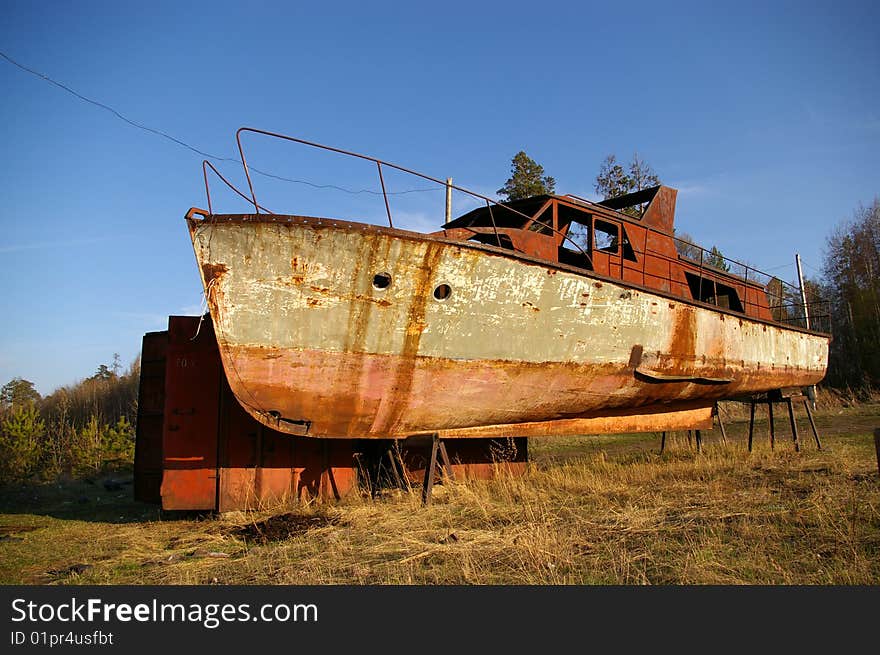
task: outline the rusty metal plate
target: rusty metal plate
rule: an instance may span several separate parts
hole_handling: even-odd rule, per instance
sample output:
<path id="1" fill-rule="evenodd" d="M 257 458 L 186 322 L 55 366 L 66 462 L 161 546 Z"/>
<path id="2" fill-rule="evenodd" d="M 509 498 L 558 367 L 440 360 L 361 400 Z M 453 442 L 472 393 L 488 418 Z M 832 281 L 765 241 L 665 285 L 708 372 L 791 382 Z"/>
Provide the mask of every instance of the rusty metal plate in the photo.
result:
<path id="1" fill-rule="evenodd" d="M 140 380 L 139 384 L 134 465 L 134 496 L 136 500 L 153 503 L 161 503 L 161 486 L 163 465 L 162 448 L 164 417 L 166 354 L 168 343 L 168 332 L 152 332 L 144 335 L 142 343 Z"/>
<path id="2" fill-rule="evenodd" d="M 215 509 L 217 493 L 217 443 L 218 417 L 216 409 L 220 390 L 220 364 L 217 357 L 217 348 L 210 322 L 204 321 L 200 327 L 198 318 L 171 316 L 169 320 L 164 406 L 162 506 L 166 509 Z"/>

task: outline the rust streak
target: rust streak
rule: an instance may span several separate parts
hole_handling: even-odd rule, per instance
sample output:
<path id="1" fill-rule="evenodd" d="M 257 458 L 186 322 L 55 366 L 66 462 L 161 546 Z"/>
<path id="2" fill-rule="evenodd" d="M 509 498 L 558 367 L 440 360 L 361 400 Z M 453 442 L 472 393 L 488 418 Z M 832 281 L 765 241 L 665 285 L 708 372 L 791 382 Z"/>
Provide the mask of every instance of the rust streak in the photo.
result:
<path id="1" fill-rule="evenodd" d="M 672 339 L 669 350 L 673 366 L 684 374 L 692 372 L 696 349 L 696 317 L 694 312 L 684 305 L 675 315 Z"/>
<path id="2" fill-rule="evenodd" d="M 206 287 L 215 279 L 219 279 L 228 271 L 228 267 L 221 263 L 205 263 L 201 266 Z"/>
<path id="3" fill-rule="evenodd" d="M 425 320 L 427 303 L 431 290 L 430 286 L 434 270 L 439 262 L 442 252 L 441 245 L 428 242 L 426 248 L 422 263 L 418 270 L 408 314 L 408 321 L 400 357 L 396 362 L 395 379 L 390 391 L 392 398 L 391 406 L 382 423 L 382 431 L 390 431 L 399 421 L 409 402 L 421 336 L 426 326 Z"/>

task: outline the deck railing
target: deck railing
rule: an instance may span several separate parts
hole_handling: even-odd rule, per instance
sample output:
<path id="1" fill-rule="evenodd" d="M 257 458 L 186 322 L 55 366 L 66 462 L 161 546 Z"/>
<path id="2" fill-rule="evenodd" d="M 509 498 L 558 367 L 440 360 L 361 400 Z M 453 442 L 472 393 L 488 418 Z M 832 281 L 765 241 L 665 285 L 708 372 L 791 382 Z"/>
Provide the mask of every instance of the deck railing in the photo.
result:
<path id="1" fill-rule="evenodd" d="M 804 291 L 806 305 L 801 299 L 801 291 L 798 287 L 743 263 L 679 238 L 673 237 L 679 258 L 696 265 L 699 289 L 730 277 L 730 284 L 759 285 L 767 295 L 772 319 L 779 323 L 830 334 L 830 302 L 820 297 L 816 290 L 808 287 Z M 274 214 L 258 202 L 241 139 L 243 133 L 251 133 L 279 139 L 371 162 L 376 165 L 389 226 L 394 227 L 391 208 L 383 174 L 383 167 L 409 174 L 436 184 L 448 190 L 452 189 L 485 202 L 498 246 L 502 243 L 491 207 L 500 207 L 530 221 L 538 217 L 525 214 L 509 205 L 471 190 L 380 159 L 282 134 L 249 127 L 242 127 L 236 133 L 236 139 L 250 194 L 250 198 L 233 185 L 207 160 L 202 163 L 209 213 L 213 214 L 208 178 L 208 167 L 231 190 L 253 205 L 256 213 Z M 648 276 L 666 281 L 670 287 L 683 285 L 680 279 L 649 273 L 645 270 L 648 233 L 667 234 L 650 226 L 640 225 L 647 233 L 643 244 L 630 243 L 634 252 L 642 262 L 643 279 Z M 548 229 L 572 245 L 585 257 L 592 269 L 593 263 L 589 253 L 566 232 L 545 224 L 544 229 Z M 740 300 L 747 315 L 757 318 L 759 306 L 746 293 Z M 610 212 L 622 216 L 619 212 L 588 200 L 575 197 L 579 202 L 590 206 L 602 213 Z M 625 264 L 621 255 L 619 275 L 613 270 L 612 275 L 623 279 Z M 651 257 L 675 261 L 664 254 L 651 250 Z"/>
<path id="2" fill-rule="evenodd" d="M 257 202 L 249 167 L 244 152 L 241 139 L 241 134 L 247 132 L 267 136 L 372 162 L 376 164 L 387 216 L 390 227 L 394 228 L 392 214 L 383 174 L 383 166 L 432 182 L 445 188 L 458 191 L 485 202 L 491 218 L 494 235 L 500 248 L 501 241 L 492 212 L 492 206 L 502 207 L 527 219 L 533 218 L 508 205 L 474 191 L 428 175 L 373 157 L 282 134 L 249 127 L 242 127 L 236 133 L 236 138 L 242 163 L 251 195 L 251 201 L 254 206 L 256 213 L 260 213 L 261 206 Z M 589 254 L 563 233 L 551 227 L 553 232 L 572 243 L 584 256 L 592 264 Z"/>
<path id="3" fill-rule="evenodd" d="M 707 250 L 699 245 L 677 238 L 673 238 L 680 257 L 699 265 L 701 285 L 704 270 L 712 274 L 712 279 L 722 276 L 729 277 L 735 282 L 760 285 L 767 295 L 769 307 L 773 320 L 788 325 L 825 333 L 831 333 L 831 304 L 829 300 L 822 297 L 818 290 L 807 286 L 803 289 L 803 295 L 806 299 L 806 306 L 802 299 L 802 293 L 799 286 L 785 281 L 780 278 L 761 271 L 752 266 L 724 256 L 716 250 Z M 745 305 L 756 308 L 755 303 L 748 298 L 740 300 Z"/>

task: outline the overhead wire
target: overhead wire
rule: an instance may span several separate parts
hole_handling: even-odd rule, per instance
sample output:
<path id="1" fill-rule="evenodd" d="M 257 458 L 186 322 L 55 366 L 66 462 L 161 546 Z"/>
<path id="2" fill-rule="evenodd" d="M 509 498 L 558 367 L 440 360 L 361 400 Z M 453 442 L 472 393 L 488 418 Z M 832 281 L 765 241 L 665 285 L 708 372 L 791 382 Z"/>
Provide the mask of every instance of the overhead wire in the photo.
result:
<path id="1" fill-rule="evenodd" d="M 803 264 L 815 272 L 821 275 L 824 275 L 824 272 L 818 269 L 807 262 L 802 258 L 801 260 Z"/>
<path id="2" fill-rule="evenodd" d="M 794 262 L 788 264 L 784 264 L 772 267 L 767 267 L 761 270 L 766 271 L 772 271 L 795 266 Z"/>
<path id="3" fill-rule="evenodd" d="M 65 91 L 80 100 L 108 111 L 116 117 L 131 126 L 168 140 L 205 158 L 220 162 L 229 162 L 242 165 L 241 159 L 215 155 L 202 150 L 162 130 L 145 125 L 129 118 L 111 106 L 83 95 L 69 86 L 52 78 L 17 61 L 1 50 L 0 56 L 13 66 Z M 355 190 L 332 184 L 319 184 L 305 180 L 285 177 L 250 166 L 251 170 L 265 177 L 291 183 L 301 184 L 320 189 L 332 189 L 355 195 L 362 194 L 383 195 L 383 192 L 369 189 L 363 189 Z M 417 188 L 400 191 L 389 191 L 386 195 L 403 195 L 413 193 L 440 191 L 439 186 L 429 188 Z"/>

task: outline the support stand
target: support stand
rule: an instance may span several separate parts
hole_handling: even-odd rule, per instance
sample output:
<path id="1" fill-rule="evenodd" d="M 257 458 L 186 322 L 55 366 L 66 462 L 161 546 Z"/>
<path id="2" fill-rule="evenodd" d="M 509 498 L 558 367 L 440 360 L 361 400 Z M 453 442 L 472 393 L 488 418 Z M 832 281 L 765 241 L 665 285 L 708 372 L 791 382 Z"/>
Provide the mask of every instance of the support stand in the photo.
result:
<path id="1" fill-rule="evenodd" d="M 400 440 L 384 439 L 382 440 L 372 440 L 360 446 L 360 452 L 354 454 L 358 461 L 358 471 L 360 476 L 369 489 L 371 497 L 376 499 L 384 489 L 392 488 L 412 492 L 412 486 L 409 473 L 402 453 Z"/>
<path id="2" fill-rule="evenodd" d="M 812 413 L 808 397 L 802 393 L 800 389 L 782 389 L 772 391 L 766 394 L 758 394 L 751 397 L 749 401 L 750 405 L 750 412 L 748 450 L 752 452 L 756 404 L 768 404 L 769 435 L 771 451 L 775 446 L 775 429 L 773 407 L 775 403 L 784 403 L 787 407 L 794 446 L 796 451 L 800 452 L 800 440 L 792 402 L 798 399 L 802 402 L 807 415 L 818 450 L 822 451 L 822 446 Z"/>
<path id="3" fill-rule="evenodd" d="M 727 436 L 725 427 L 721 417 L 718 404 L 716 403 L 713 407 L 713 414 L 717 419 L 721 434 L 721 440 L 723 444 L 727 445 Z"/>
<path id="4" fill-rule="evenodd" d="M 394 483 L 401 488 L 410 488 L 409 481 L 399 448 L 399 444 L 395 441 L 386 450 L 385 455 L 388 459 L 389 467 Z"/>
<path id="5" fill-rule="evenodd" d="M 422 494 L 422 500 L 424 505 L 430 504 L 432 492 L 438 470 L 438 465 L 444 469 L 446 477 L 453 482 L 456 479 L 447 452 L 444 442 L 435 433 L 432 438 L 428 462 L 426 466 Z M 440 457 L 440 462 L 438 462 L 438 453 Z"/>
<path id="6" fill-rule="evenodd" d="M 340 500 L 341 496 L 337 486 L 330 459 L 330 446 L 326 439 L 322 441 L 322 454 L 323 468 L 320 479 L 319 486 L 319 494 L 323 500 L 329 500 L 331 492 L 334 500 Z"/>

